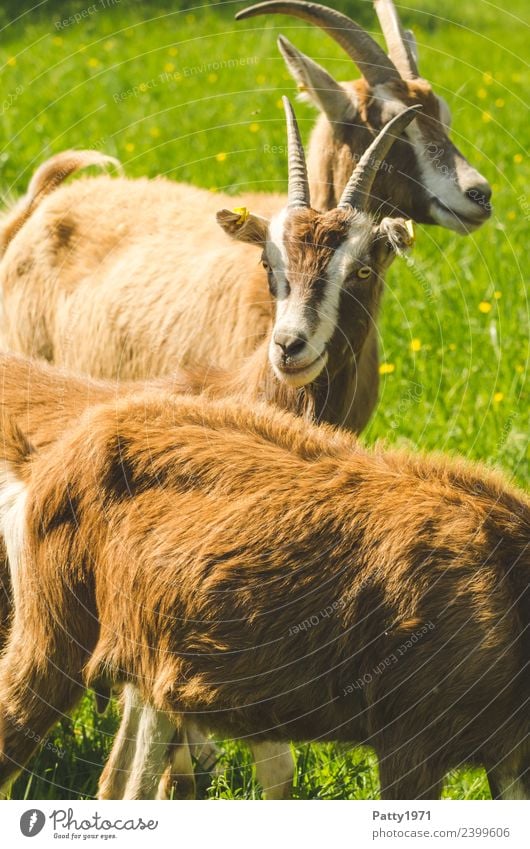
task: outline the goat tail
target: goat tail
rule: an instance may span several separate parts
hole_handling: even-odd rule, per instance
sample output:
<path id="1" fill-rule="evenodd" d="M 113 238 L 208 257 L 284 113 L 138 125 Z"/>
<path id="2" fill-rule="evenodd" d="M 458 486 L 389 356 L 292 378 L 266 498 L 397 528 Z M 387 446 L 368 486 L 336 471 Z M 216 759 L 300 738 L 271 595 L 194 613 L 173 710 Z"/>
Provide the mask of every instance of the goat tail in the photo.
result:
<path id="1" fill-rule="evenodd" d="M 39 166 L 31 179 L 27 192 L 21 199 L 5 212 L 3 220 L 0 224 L 0 257 L 4 253 L 10 242 L 46 196 L 53 192 L 57 188 L 72 174 L 90 166 L 105 168 L 114 167 L 121 173 L 122 169 L 121 163 L 115 158 L 95 150 L 66 150 L 52 157 Z"/>

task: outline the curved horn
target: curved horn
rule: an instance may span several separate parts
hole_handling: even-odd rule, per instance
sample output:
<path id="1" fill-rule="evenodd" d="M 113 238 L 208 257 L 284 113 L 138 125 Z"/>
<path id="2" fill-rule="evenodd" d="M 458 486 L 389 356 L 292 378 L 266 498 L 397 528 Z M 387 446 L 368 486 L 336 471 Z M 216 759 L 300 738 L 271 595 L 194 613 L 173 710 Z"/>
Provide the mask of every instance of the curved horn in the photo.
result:
<path id="1" fill-rule="evenodd" d="M 416 79 L 419 75 L 416 59 L 412 50 L 410 42 L 402 26 L 393 0 L 374 0 L 375 9 L 388 49 L 390 57 L 404 79 Z"/>
<path id="2" fill-rule="evenodd" d="M 290 15 L 302 19 L 321 28 L 340 45 L 356 64 L 366 80 L 372 87 L 400 77 L 398 70 L 383 50 L 368 33 L 352 20 L 336 10 L 303 0 L 291 0 L 287 3 L 280 0 L 273 0 L 254 5 L 237 13 L 235 19 L 240 20 L 269 13 Z"/>
<path id="3" fill-rule="evenodd" d="M 422 107 L 417 105 L 408 108 L 386 124 L 362 156 L 354 170 L 344 190 L 338 205 L 339 209 L 350 206 L 361 211 L 365 209 L 379 165 L 386 155 L 399 135 L 412 120 Z"/>
<path id="4" fill-rule="evenodd" d="M 310 206 L 310 197 L 305 156 L 294 111 L 288 98 L 283 95 L 282 100 L 285 112 L 287 128 L 288 156 L 288 208 L 306 208 Z"/>

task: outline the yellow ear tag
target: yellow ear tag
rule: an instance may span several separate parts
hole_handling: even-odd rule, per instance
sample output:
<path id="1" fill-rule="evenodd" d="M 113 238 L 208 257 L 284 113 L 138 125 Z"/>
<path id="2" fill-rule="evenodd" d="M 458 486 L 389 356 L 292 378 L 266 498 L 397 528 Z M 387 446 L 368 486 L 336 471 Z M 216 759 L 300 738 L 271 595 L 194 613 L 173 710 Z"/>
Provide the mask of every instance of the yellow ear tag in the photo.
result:
<path id="1" fill-rule="evenodd" d="M 245 223 L 249 217 L 250 214 L 248 209 L 245 207 L 238 207 L 233 209 L 234 213 L 239 215 L 239 218 L 237 222 L 238 225 L 241 225 Z"/>
<path id="2" fill-rule="evenodd" d="M 411 240 L 411 243 L 414 243 L 416 239 L 415 228 L 413 220 L 409 219 L 405 221 L 405 224 L 406 228 Z"/>
<path id="3" fill-rule="evenodd" d="M 299 92 L 302 93 L 307 92 L 307 86 L 301 83 L 299 83 L 297 87 Z"/>

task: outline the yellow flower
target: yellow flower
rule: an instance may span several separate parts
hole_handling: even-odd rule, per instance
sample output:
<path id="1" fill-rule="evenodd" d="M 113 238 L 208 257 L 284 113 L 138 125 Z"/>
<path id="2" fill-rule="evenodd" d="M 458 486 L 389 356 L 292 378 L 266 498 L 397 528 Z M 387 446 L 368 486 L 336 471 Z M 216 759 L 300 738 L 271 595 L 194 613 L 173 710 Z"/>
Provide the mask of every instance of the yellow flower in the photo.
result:
<path id="1" fill-rule="evenodd" d="M 517 373 L 522 374 L 524 371 L 524 366 L 521 364 L 516 364 L 515 369 Z"/>
<path id="2" fill-rule="evenodd" d="M 149 131 L 150 135 L 154 138 L 158 138 L 160 135 L 160 129 L 157 127 L 151 127 Z"/>
<path id="3" fill-rule="evenodd" d="M 505 103 L 504 99 L 502 98 L 497 98 L 495 101 L 495 105 L 497 108 L 501 108 L 504 107 Z"/>
<path id="4" fill-rule="evenodd" d="M 173 57 L 177 55 L 178 55 L 178 50 L 177 48 L 173 46 L 174 47 L 170 47 L 168 51 L 168 54 Z"/>
<path id="5" fill-rule="evenodd" d="M 207 77 L 207 81 L 210 83 L 215 83 L 218 79 L 218 77 L 216 73 L 209 73 Z"/>
<path id="6" fill-rule="evenodd" d="M 172 73 L 175 69 L 175 65 L 172 62 L 168 62 L 164 64 L 164 71 L 168 73 Z"/>
<path id="7" fill-rule="evenodd" d="M 489 313 L 491 311 L 492 307 L 491 303 L 484 301 L 483 301 L 479 303 L 479 311 L 485 314 Z"/>
<path id="8" fill-rule="evenodd" d="M 487 85 L 491 85 L 493 81 L 493 77 L 491 73 L 492 72 L 485 72 L 483 75 L 483 82 Z"/>
<path id="9" fill-rule="evenodd" d="M 131 153 L 133 152 L 135 148 L 135 144 L 131 142 L 129 142 L 125 144 L 125 148 L 126 152 Z"/>
<path id="10" fill-rule="evenodd" d="M 497 301 L 498 300 L 502 297 L 502 292 L 498 290 L 497 289 L 494 293 L 494 297 Z"/>
<path id="11" fill-rule="evenodd" d="M 420 339 L 416 338 L 413 338 L 410 343 L 410 347 L 413 352 L 417 352 L 420 351 L 421 347 L 422 347 Z"/>
<path id="12" fill-rule="evenodd" d="M 449 347 L 449 350 L 454 351 L 456 350 L 456 344 L 454 343 L 450 343 L 448 347 Z"/>
<path id="13" fill-rule="evenodd" d="M 15 56 L 10 56 L 7 60 L 7 65 L 11 66 L 12 67 L 16 65 L 17 64 L 17 60 Z"/>
<path id="14" fill-rule="evenodd" d="M 104 50 L 109 51 L 113 50 L 116 45 L 116 41 L 113 39 L 108 39 L 104 44 Z"/>
<path id="15" fill-rule="evenodd" d="M 61 46 L 63 44 L 63 40 L 62 37 L 58 36 L 55 36 L 52 41 L 53 41 L 53 44 L 57 46 Z"/>
<path id="16" fill-rule="evenodd" d="M 94 57 L 89 58 L 89 59 L 87 63 L 88 67 L 92 68 L 96 68 L 100 67 L 100 63 L 98 59 Z"/>
<path id="17" fill-rule="evenodd" d="M 522 154 L 518 153 L 514 155 L 513 160 L 516 164 L 519 164 L 523 162 L 523 158 Z"/>
<path id="18" fill-rule="evenodd" d="M 515 220 L 516 216 L 516 215 L 515 211 L 512 210 L 507 213 L 507 216 L 508 220 L 512 221 Z"/>
<path id="19" fill-rule="evenodd" d="M 496 392 L 493 396 L 493 399 L 494 403 L 498 403 L 502 401 L 504 397 L 504 393 L 500 392 Z"/>
<path id="20" fill-rule="evenodd" d="M 483 122 L 487 123 L 491 121 L 492 119 L 492 117 L 490 113 L 486 111 L 482 113 L 482 118 Z"/>
<path id="21" fill-rule="evenodd" d="M 141 82 L 138 87 L 141 92 L 144 93 L 148 90 L 148 87 L 146 83 L 145 82 Z"/>
<path id="22" fill-rule="evenodd" d="M 521 75 L 518 73 L 512 73 L 511 78 L 512 81 L 515 82 L 521 82 Z"/>
<path id="23" fill-rule="evenodd" d="M 259 74 L 256 79 L 258 85 L 263 85 L 266 83 L 267 79 L 265 75 L 261 74 Z"/>
<path id="24" fill-rule="evenodd" d="M 280 99 L 276 101 L 276 107 L 283 110 L 284 106 L 283 105 L 283 101 Z"/>
<path id="25" fill-rule="evenodd" d="M 219 162 L 223 162 L 226 160 L 227 156 L 228 155 L 224 152 L 218 152 L 220 153 L 216 154 L 215 159 Z"/>
<path id="26" fill-rule="evenodd" d="M 259 132 L 260 128 L 260 125 L 257 123 L 251 123 L 249 127 L 249 131 L 253 133 L 255 133 Z"/>
<path id="27" fill-rule="evenodd" d="M 487 89 L 482 88 L 477 91 L 478 96 L 480 99 L 484 99 L 486 98 L 488 94 L 486 90 Z"/>
<path id="28" fill-rule="evenodd" d="M 379 372 L 381 375 L 385 375 L 393 373 L 395 370 L 395 365 L 390 363 L 381 363 L 379 367 Z"/>

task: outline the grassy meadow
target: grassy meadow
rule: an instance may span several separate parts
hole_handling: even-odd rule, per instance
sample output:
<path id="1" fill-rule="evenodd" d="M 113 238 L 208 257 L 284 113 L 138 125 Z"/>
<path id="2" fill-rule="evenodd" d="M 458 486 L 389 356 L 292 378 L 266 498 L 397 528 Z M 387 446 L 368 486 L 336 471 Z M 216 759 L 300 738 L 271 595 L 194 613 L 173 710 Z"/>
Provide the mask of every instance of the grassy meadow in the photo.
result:
<path id="1" fill-rule="evenodd" d="M 413 27 L 419 44 L 421 72 L 452 107 L 454 141 L 493 185 L 494 217 L 478 232 L 465 238 L 438 228 L 418 227 L 412 264 L 397 259 L 389 274 L 380 325 L 382 386 L 379 407 L 363 438 L 458 453 L 497 465 L 526 487 L 530 472 L 528 380 L 529 364 L 528 238 L 530 231 L 530 173 L 525 151 L 530 137 L 530 123 L 524 95 L 530 84 L 527 61 L 530 12 L 526 0 L 511 0 L 509 11 L 484 0 L 408 0 L 402 14 L 405 25 Z M 279 31 L 342 80 L 357 74 L 338 46 L 320 31 L 293 19 L 271 16 L 237 24 L 232 15 L 243 3 L 205 4 L 100 0 L 33 4 L 8 0 L 0 8 L 0 65 L 2 69 L 0 187 L 6 198 L 23 192 L 37 164 L 66 147 L 96 147 L 121 159 L 128 175 L 158 175 L 236 194 L 248 190 L 283 190 L 286 186 L 286 157 L 267 150 L 284 142 L 284 120 L 280 97 L 296 93 L 275 44 Z M 65 718 L 13 787 L 12 798 L 84 798 L 92 796 L 118 720 L 116 706 L 98 718 L 90 694 L 72 719 Z M 378 797 L 377 762 L 369 750 L 304 744 L 297 748 L 297 798 L 364 799 Z M 213 781 L 200 778 L 200 795 L 210 798 L 260 798 L 248 751 L 229 740 L 222 744 L 221 775 Z M 444 796 L 461 799 L 489 798 L 484 773 L 467 769 L 449 777 Z M 368 0 L 336 3 L 380 38 L 376 17 Z M 301 103 L 296 110 L 306 140 L 316 113 Z"/>

